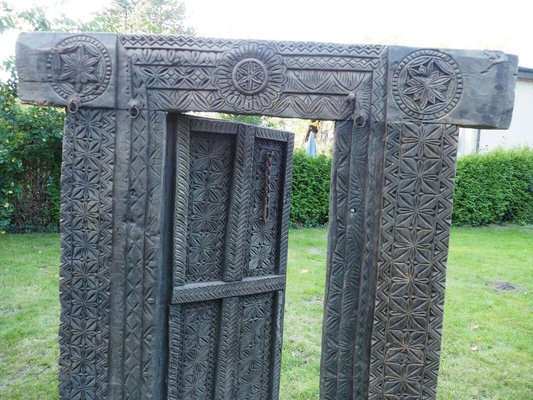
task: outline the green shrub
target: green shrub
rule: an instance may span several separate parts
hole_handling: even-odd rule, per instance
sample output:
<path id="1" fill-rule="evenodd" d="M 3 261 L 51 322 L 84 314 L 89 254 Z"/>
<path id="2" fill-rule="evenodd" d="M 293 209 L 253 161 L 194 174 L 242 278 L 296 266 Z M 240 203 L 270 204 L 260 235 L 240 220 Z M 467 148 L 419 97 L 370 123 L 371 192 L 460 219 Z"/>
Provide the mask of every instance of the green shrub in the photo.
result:
<path id="1" fill-rule="evenodd" d="M 6 231 L 34 231 L 57 229 L 59 222 L 59 194 L 58 185 L 60 173 L 63 119 L 64 111 L 52 108 L 22 105 L 16 98 L 16 82 L 14 77 L 6 82 L 0 82 L 0 233 Z"/>
<path id="2" fill-rule="evenodd" d="M 453 210 L 453 223 L 458 224 L 482 225 L 507 222 L 518 223 L 533 223 L 533 149 L 525 148 L 513 150 L 497 150 L 482 154 L 469 155 L 458 159 L 456 182 Z"/>
<path id="3" fill-rule="evenodd" d="M 302 149 L 294 152 L 291 204 L 291 221 L 294 226 L 311 226 L 322 225 L 328 222 L 330 177 L 331 169 L 331 158 L 321 155 L 315 158 L 309 157 Z"/>

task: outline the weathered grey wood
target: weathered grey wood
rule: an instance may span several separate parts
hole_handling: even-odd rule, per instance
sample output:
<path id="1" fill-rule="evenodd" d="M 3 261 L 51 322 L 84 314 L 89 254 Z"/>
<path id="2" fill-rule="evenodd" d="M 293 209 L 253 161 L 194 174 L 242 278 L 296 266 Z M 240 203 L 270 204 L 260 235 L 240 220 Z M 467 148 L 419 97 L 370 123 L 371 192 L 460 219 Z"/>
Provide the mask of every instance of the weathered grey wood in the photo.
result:
<path id="1" fill-rule="evenodd" d="M 388 99 L 387 122 L 436 121 L 440 123 L 453 124 L 465 127 L 507 129 L 510 125 L 514 100 L 514 91 L 518 59 L 514 56 L 495 51 L 490 51 L 418 49 L 392 46 L 389 52 L 388 80 L 390 81 Z M 429 84 L 428 89 L 445 97 L 447 101 L 440 101 L 437 97 L 436 108 L 426 107 L 421 111 L 419 102 L 404 101 L 409 96 L 405 91 L 416 83 L 421 90 L 424 83 Z M 454 87 L 447 90 L 437 90 L 435 83 L 440 80 L 445 85 L 456 80 Z M 410 70 L 418 71 L 421 67 L 427 70 L 420 74 L 422 81 L 418 82 L 413 81 L 413 75 Z"/>
<path id="2" fill-rule="evenodd" d="M 285 268 L 286 259 L 279 244 L 287 242 L 288 202 L 282 200 L 284 192 L 290 190 L 292 134 L 248 125 L 179 115 L 175 120 L 174 134 L 176 143 L 175 162 L 175 211 L 174 228 L 175 260 L 172 267 L 173 282 L 170 310 L 168 399 L 210 398 L 272 399 L 279 384 Z M 263 214 L 264 206 L 270 210 L 268 217 Z"/>
<path id="3" fill-rule="evenodd" d="M 277 399 L 279 388 L 292 148 L 292 135 L 266 129 L 178 115 L 178 111 L 216 111 L 336 120 L 336 139 L 332 176 L 320 396 L 322 400 L 435 399 L 436 392 L 458 126 L 508 128 L 511 118 L 518 58 L 499 52 L 293 42 L 244 41 L 145 35 L 36 33 L 20 35 L 17 47 L 19 94 L 23 102 L 64 106 L 70 110 L 65 127 L 62 184 L 62 225 L 60 359 L 60 399 Z M 203 248 L 207 240 L 211 249 L 206 262 Z M 255 358 L 251 368 L 242 360 Z"/>
<path id="4" fill-rule="evenodd" d="M 53 32 L 40 35 L 35 33 L 21 33 L 17 41 L 16 52 L 16 64 L 19 81 L 18 94 L 20 99 L 34 104 L 53 105 L 67 105 L 70 100 L 82 105 L 97 108 L 116 108 L 117 61 L 116 35 L 112 34 L 77 35 Z"/>
<path id="5" fill-rule="evenodd" d="M 150 94 L 150 109 L 168 111 L 218 111 L 306 118 L 343 120 L 350 117 L 352 109 L 346 99 L 350 93 L 367 94 L 373 80 L 388 79 L 388 107 L 386 112 L 372 112 L 374 119 L 382 122 L 437 121 L 464 126 L 504 129 L 510 125 L 514 95 L 514 84 L 517 68 L 517 58 L 497 51 L 473 51 L 426 49 L 422 50 L 398 46 L 366 46 L 296 42 L 243 41 L 167 36 L 93 34 L 25 33 L 19 37 L 17 48 L 20 81 L 19 96 L 25 102 L 65 106 L 76 92 L 75 76 L 55 72 L 62 60 L 80 49 L 87 67 L 98 57 L 100 72 L 92 74 L 83 85 L 85 91 L 78 96 L 83 106 L 128 109 L 133 105 L 140 108 L 147 107 L 146 98 L 137 98 L 130 88 L 140 85 Z M 408 81 L 413 79 L 411 71 L 429 66 L 434 75 L 419 73 L 421 79 L 445 81 L 439 90 L 434 84 L 432 92 L 438 96 L 434 107 L 420 107 L 420 101 L 404 101 L 414 93 L 404 95 L 403 89 L 413 87 Z M 241 87 L 236 75 L 247 72 L 246 67 L 255 68 L 261 82 L 256 84 L 244 80 Z M 369 111 L 371 96 L 358 96 L 361 109 Z"/>

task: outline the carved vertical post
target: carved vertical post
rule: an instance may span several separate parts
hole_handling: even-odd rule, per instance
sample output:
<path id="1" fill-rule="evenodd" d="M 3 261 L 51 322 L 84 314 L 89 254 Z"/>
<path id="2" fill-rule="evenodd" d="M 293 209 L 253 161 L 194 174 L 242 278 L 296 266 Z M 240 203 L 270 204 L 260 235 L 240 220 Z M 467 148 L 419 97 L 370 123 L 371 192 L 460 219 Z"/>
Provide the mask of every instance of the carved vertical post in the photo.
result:
<path id="1" fill-rule="evenodd" d="M 337 123 L 332 182 L 328 265 L 323 332 L 323 347 L 321 371 L 321 400 L 368 399 L 435 399 L 436 393 L 443 315 L 445 270 L 451 221 L 458 125 L 508 124 L 508 101 L 510 88 L 506 79 L 500 79 L 516 67 L 516 58 L 480 57 L 474 68 L 468 52 L 455 52 L 453 57 L 444 51 L 390 48 L 388 56 L 386 116 L 376 118 L 378 107 L 373 108 L 369 130 L 357 129 L 357 120 Z M 483 74 L 489 74 L 502 95 L 501 100 L 486 95 Z M 374 90 L 373 104 L 380 104 Z"/>
<path id="2" fill-rule="evenodd" d="M 61 234 L 62 247 L 60 277 L 60 300 L 62 305 L 60 321 L 60 372 L 63 377 L 60 382 L 60 395 L 64 398 L 73 398 L 84 396 L 91 398 L 103 398 L 107 392 L 108 374 L 108 361 L 106 355 L 109 344 L 109 325 L 110 270 L 112 243 L 112 210 L 115 134 L 115 112 L 111 110 L 93 110 L 81 109 L 75 114 L 69 114 L 65 122 L 62 171 Z"/>
<path id="3" fill-rule="evenodd" d="M 377 268 L 377 284 L 369 370 L 369 399 L 381 399 L 385 393 L 392 398 L 414 398 L 435 399 L 443 316 L 445 269 L 451 220 L 456 148 L 458 127 L 451 125 L 405 123 L 407 124 L 388 124 L 384 171 L 383 208 L 381 223 L 380 247 Z"/>

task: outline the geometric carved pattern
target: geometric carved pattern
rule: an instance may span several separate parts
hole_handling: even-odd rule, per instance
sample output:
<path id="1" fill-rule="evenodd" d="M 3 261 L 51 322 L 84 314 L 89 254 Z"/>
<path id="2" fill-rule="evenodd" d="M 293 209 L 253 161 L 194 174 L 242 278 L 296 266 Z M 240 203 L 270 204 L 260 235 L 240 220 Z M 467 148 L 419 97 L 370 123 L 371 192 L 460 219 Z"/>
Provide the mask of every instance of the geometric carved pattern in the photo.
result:
<path id="1" fill-rule="evenodd" d="M 49 55 L 47 65 L 49 82 L 58 95 L 67 100 L 71 95 L 78 95 L 81 102 L 87 102 L 96 99 L 107 89 L 111 75 L 111 60 L 107 49 L 96 39 L 83 35 L 78 35 L 66 39 L 59 43 Z"/>
<path id="2" fill-rule="evenodd" d="M 283 300 L 285 280 L 286 249 L 289 202 L 280 201 L 288 193 L 291 173 L 289 159 L 293 140 L 289 134 L 253 126 L 179 115 L 173 121 L 177 125 L 171 131 L 176 133 L 176 148 L 169 157 L 176 166 L 170 180 L 176 185 L 176 195 L 173 204 L 168 204 L 174 211 L 173 233 L 174 253 L 172 269 L 172 294 L 170 299 L 168 385 L 168 400 L 189 399 L 266 399 L 278 392 L 281 351 Z"/>
<path id="3" fill-rule="evenodd" d="M 337 122 L 335 160 L 332 178 L 332 217 L 330 223 L 330 246 L 324 320 L 321 374 L 321 396 L 325 399 L 403 399 L 435 398 L 442 319 L 446 254 L 451 216 L 457 127 L 438 124 L 388 124 L 383 175 L 384 188 L 379 174 L 365 172 L 379 155 L 369 158 L 365 155 L 374 144 L 368 140 L 368 130 L 353 128 L 349 122 Z M 383 196 L 383 212 L 378 247 L 377 272 L 371 259 L 362 258 L 362 254 L 372 254 L 372 232 L 372 221 L 365 209 L 368 202 L 374 202 L 375 184 Z M 367 282 L 377 282 L 375 293 Z M 371 137 L 380 132 L 375 127 Z"/>
<path id="4" fill-rule="evenodd" d="M 243 297 L 241 301 L 241 311 L 242 319 L 240 331 L 240 338 L 239 359 L 237 372 L 238 384 L 237 399 L 263 400 L 268 398 L 268 392 L 270 357 L 272 312 L 273 308 L 272 293 L 267 293 L 256 295 Z"/>
<path id="5" fill-rule="evenodd" d="M 244 276 L 256 276 L 273 274 L 278 261 L 277 251 L 278 245 L 277 240 L 279 236 L 279 214 L 283 172 L 283 162 L 282 143 L 263 139 L 257 139 L 254 151 L 254 158 L 252 178 L 250 227 L 251 227 L 250 240 L 250 259 L 245 269 Z"/>
<path id="6" fill-rule="evenodd" d="M 463 88 L 463 81 L 461 72 L 456 62 L 447 54 L 432 50 L 419 50 L 407 56 L 397 67 L 392 80 L 392 86 L 394 98 L 399 108 L 409 116 L 423 120 L 440 118 L 449 113 L 458 104 Z"/>
<path id="7" fill-rule="evenodd" d="M 382 399 L 384 394 L 387 399 L 435 399 L 436 391 L 444 295 L 445 268 L 448 245 L 454 180 L 456 143 L 458 130 L 456 126 L 436 124 L 389 124 L 388 129 L 384 176 L 385 176 L 383 225 L 378 267 L 377 292 L 370 369 L 370 399 Z"/>
<path id="8" fill-rule="evenodd" d="M 194 286 L 189 285 L 176 287 L 173 294 L 172 303 L 188 303 L 223 298 L 247 295 L 266 292 L 282 290 L 285 288 L 285 276 L 281 275 L 269 275 L 257 278 L 245 278 L 240 281 L 227 282 L 217 281 Z"/>
<path id="9" fill-rule="evenodd" d="M 163 160 L 166 122 L 164 113 L 143 111 L 135 119 L 127 118 L 128 140 L 127 162 L 129 162 L 127 173 L 127 188 L 120 209 L 124 208 L 123 220 L 118 227 L 118 236 L 124 239 L 123 256 L 117 259 L 117 279 L 123 279 L 122 286 L 114 299 L 122 324 L 115 332 L 114 344 L 122 349 L 117 355 L 118 359 L 111 373 L 122 384 L 114 386 L 113 396 L 117 398 L 140 399 L 150 399 L 154 395 L 153 382 L 155 373 L 156 341 L 156 313 L 155 300 L 158 295 L 156 286 L 160 251 L 160 216 L 162 192 Z"/>
<path id="10" fill-rule="evenodd" d="M 65 126 L 63 151 L 61 220 L 62 246 L 60 277 L 60 299 L 62 307 L 60 321 L 60 372 L 62 377 L 59 389 L 62 398 L 81 399 L 102 399 L 107 396 L 108 376 L 109 306 L 112 228 L 112 210 L 115 112 L 110 110 L 80 110 L 76 115 L 68 114 Z"/>
<path id="11" fill-rule="evenodd" d="M 181 324 L 182 332 L 181 350 L 182 358 L 180 362 L 179 372 L 181 376 L 176 377 L 177 387 L 172 387 L 171 391 L 180 391 L 179 399 L 196 400 L 210 399 L 212 391 L 214 374 L 215 348 L 217 332 L 218 304 L 214 302 L 205 302 L 203 303 L 193 303 L 183 307 L 183 320 Z"/>
<path id="12" fill-rule="evenodd" d="M 121 35 L 120 39 L 131 61 L 132 75 L 142 83 L 150 94 L 151 108 L 171 111 L 202 110 L 263 113 L 307 118 L 346 119 L 353 110 L 345 98 L 351 92 L 360 94 L 367 87 L 373 71 L 384 67 L 382 55 L 386 52 L 383 46 L 344 46 L 315 43 L 288 42 L 284 43 L 257 41 L 230 41 L 195 38 L 178 38 Z M 361 109 L 370 111 L 371 96 L 361 96 L 358 101 Z"/>
<path id="13" fill-rule="evenodd" d="M 186 280 L 192 282 L 215 280 L 222 278 L 222 264 L 224 240 L 226 229 L 227 205 L 229 197 L 234 143 L 230 135 L 196 134 L 191 134 L 190 145 L 190 161 L 189 222 L 188 255 Z"/>
<path id="14" fill-rule="evenodd" d="M 229 105 L 238 110 L 248 111 L 261 107 L 268 107 L 277 100 L 282 89 L 286 74 L 286 70 L 281 57 L 269 48 L 255 43 L 251 43 L 233 49 L 223 54 L 218 61 L 215 82 L 219 89 L 221 95 Z"/>
<path id="15" fill-rule="evenodd" d="M 335 131 L 336 139 L 332 177 L 332 186 L 330 230 L 330 249 L 327 264 L 328 271 L 327 278 L 323 332 L 323 347 L 321 369 L 321 397 L 326 400 L 348 399 L 354 395 L 354 387 L 358 390 L 365 378 L 358 375 L 365 369 L 361 364 L 360 355 L 353 350 L 357 346 L 363 354 L 369 345 L 361 341 L 359 331 L 360 327 L 357 323 L 365 315 L 367 307 L 364 303 L 368 297 L 369 285 L 364 284 L 363 249 L 365 242 L 365 196 L 367 188 L 367 167 L 370 130 L 368 126 L 354 128 L 350 121 L 337 122 Z"/>

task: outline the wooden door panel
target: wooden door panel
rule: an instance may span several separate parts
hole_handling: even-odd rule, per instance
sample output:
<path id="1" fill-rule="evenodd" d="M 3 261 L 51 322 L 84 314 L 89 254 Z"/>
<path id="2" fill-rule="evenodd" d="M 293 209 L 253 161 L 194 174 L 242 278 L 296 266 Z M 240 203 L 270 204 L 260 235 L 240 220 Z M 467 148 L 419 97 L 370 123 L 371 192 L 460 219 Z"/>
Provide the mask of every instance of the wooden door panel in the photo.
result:
<path id="1" fill-rule="evenodd" d="M 178 115 L 175 131 L 177 136 L 174 211 L 174 232 L 173 283 L 169 316 L 168 398 L 172 400 L 213 399 L 267 400 L 277 398 L 281 352 L 282 322 L 285 283 L 287 231 L 292 148 L 292 134 L 241 124 Z"/>

